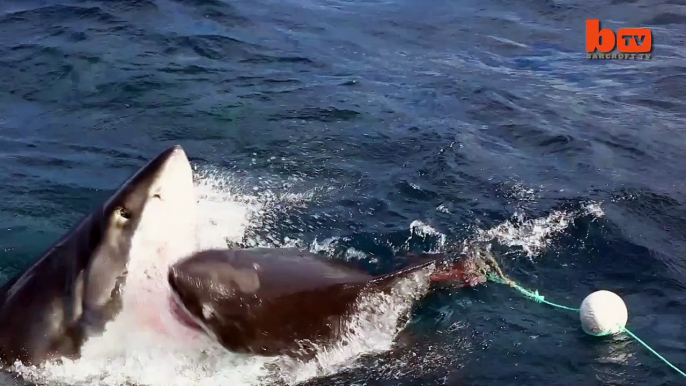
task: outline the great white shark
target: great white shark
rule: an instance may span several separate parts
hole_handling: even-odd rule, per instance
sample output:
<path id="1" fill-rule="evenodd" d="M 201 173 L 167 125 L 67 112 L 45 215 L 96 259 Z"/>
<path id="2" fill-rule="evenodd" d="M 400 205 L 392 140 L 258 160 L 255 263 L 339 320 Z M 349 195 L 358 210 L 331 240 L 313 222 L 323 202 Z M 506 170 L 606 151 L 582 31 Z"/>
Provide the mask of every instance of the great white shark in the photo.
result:
<path id="1" fill-rule="evenodd" d="M 169 289 L 165 281 L 167 268 L 180 258 L 193 252 L 195 247 L 196 198 L 194 192 L 192 169 L 184 151 L 180 146 L 174 146 L 161 153 L 122 184 L 110 198 L 95 208 L 49 248 L 37 261 L 4 285 L 0 291 L 0 358 L 8 365 L 18 360 L 25 364 L 39 364 L 49 359 L 78 357 L 82 346 L 89 338 L 102 334 L 105 326 L 125 309 L 150 323 L 168 320 L 159 316 L 160 310 L 172 313 L 169 304 Z M 159 326 L 173 335 L 173 328 L 188 329 L 178 322 L 176 327 L 167 322 L 168 326 Z"/>
<path id="2" fill-rule="evenodd" d="M 161 153 L 121 185 L 111 197 L 88 214 L 44 253 L 38 260 L 0 288 L 0 359 L 7 365 L 16 361 L 36 365 L 52 359 L 79 357 L 86 341 L 103 334 L 110 324 L 123 315 L 167 338 L 196 341 L 200 350 L 206 337 L 230 351 L 263 355 L 310 356 L 313 350 L 302 350 L 302 342 L 325 343 L 338 338 L 341 319 L 353 313 L 355 301 L 365 290 L 387 291 L 395 280 L 439 262 L 439 270 L 431 276 L 434 281 L 458 281 L 465 285 L 477 285 L 482 279 L 464 258 L 447 260 L 443 254 L 422 255 L 404 269 L 376 277 L 349 265 L 295 249 L 196 250 L 196 202 L 191 165 L 181 146 L 174 146 Z"/>
<path id="3" fill-rule="evenodd" d="M 179 261 L 169 269 L 168 278 L 176 305 L 190 327 L 204 331 L 231 352 L 267 356 L 283 355 L 306 360 L 314 356 L 320 348 L 338 340 L 346 334 L 345 322 L 358 311 L 358 302 L 362 295 L 390 291 L 398 280 L 420 270 L 430 269 L 432 282 L 450 281 L 463 286 L 474 286 L 484 281 L 473 260 L 442 253 L 415 255 L 404 268 L 387 274 L 374 276 L 345 262 L 329 259 L 295 248 L 254 248 L 248 249 L 201 251 Z"/>

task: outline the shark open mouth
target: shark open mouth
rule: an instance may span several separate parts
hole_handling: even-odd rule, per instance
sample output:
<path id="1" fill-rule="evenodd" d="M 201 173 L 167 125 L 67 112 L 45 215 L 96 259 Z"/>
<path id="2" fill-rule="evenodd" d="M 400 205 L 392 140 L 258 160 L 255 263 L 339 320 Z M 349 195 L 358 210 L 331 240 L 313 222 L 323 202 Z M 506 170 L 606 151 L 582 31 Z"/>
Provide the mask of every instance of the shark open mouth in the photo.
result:
<path id="1" fill-rule="evenodd" d="M 200 331 L 203 331 L 202 327 L 197 323 L 185 308 L 181 305 L 179 300 L 176 294 L 172 294 L 169 299 L 169 304 L 172 315 L 183 325 L 192 329 Z"/>

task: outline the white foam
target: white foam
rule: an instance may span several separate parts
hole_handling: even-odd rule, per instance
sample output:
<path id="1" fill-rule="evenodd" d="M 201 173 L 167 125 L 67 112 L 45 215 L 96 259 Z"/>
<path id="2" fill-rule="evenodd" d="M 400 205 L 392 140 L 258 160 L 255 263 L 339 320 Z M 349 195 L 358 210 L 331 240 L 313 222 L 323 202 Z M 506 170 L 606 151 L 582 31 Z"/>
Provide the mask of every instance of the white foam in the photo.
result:
<path id="1" fill-rule="evenodd" d="M 554 237 L 567 229 L 571 221 L 581 215 L 590 215 L 597 218 L 605 214 L 598 203 L 588 203 L 579 211 L 554 211 L 547 216 L 540 218 L 528 219 L 520 212 L 515 213 L 512 220 L 508 220 L 491 229 L 477 231 L 476 240 L 482 242 L 494 240 L 511 247 L 516 246 L 521 247 L 528 257 L 532 258 L 539 255 L 549 247 Z"/>
<path id="2" fill-rule="evenodd" d="M 332 254 L 335 252 L 336 244 L 340 241 L 340 237 L 331 237 L 326 239 L 325 239 L 320 242 L 316 239 L 312 242 L 309 250 L 313 253 L 319 253 Z"/>
<path id="3" fill-rule="evenodd" d="M 451 213 L 449 209 L 443 204 L 442 204 L 437 207 L 436 206 L 436 211 L 447 214 L 449 214 Z"/>
<path id="4" fill-rule="evenodd" d="M 298 185 L 297 179 L 293 181 L 289 180 L 280 184 L 275 184 L 263 179 L 256 180 L 257 185 L 250 186 L 229 173 L 210 168 L 196 169 L 196 189 L 199 200 L 201 224 L 198 235 L 201 248 L 216 247 L 226 247 L 226 243 L 243 243 L 252 247 L 284 247 L 289 246 L 305 247 L 300 239 L 277 240 L 275 236 L 280 225 L 277 221 L 276 214 L 284 210 L 293 210 L 305 207 L 316 199 L 317 189 L 295 192 L 288 190 Z M 259 229 L 259 233 L 250 231 Z"/>
<path id="5" fill-rule="evenodd" d="M 423 222 L 419 220 L 414 220 L 410 225 L 410 229 L 411 235 L 406 242 L 410 241 L 414 235 L 418 236 L 424 239 L 429 238 L 436 238 L 436 245 L 433 249 L 427 252 L 436 252 L 440 251 L 445 244 L 446 240 L 446 235 L 440 232 L 434 228 L 430 225 Z"/>

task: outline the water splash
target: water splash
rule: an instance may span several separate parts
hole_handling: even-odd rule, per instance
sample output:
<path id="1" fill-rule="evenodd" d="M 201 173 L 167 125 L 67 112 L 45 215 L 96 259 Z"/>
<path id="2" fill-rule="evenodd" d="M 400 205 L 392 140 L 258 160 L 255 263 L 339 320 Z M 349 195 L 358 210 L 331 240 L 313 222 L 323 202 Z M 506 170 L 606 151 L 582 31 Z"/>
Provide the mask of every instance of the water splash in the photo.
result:
<path id="1" fill-rule="evenodd" d="M 347 331 L 341 339 L 326 347 L 320 347 L 315 358 L 307 362 L 301 362 L 284 358 L 278 365 L 281 379 L 288 384 L 296 384 L 314 378 L 333 374 L 345 369 L 360 365 L 353 360 L 364 354 L 371 354 L 386 351 L 392 348 L 395 336 L 409 324 L 409 319 L 401 322 L 402 318 L 408 314 L 413 304 L 427 292 L 429 287 L 429 271 L 419 271 L 404 279 L 398 281 L 388 294 L 378 293 L 362 294 L 357 303 L 354 317 L 344 321 L 342 330 Z"/>
<path id="2" fill-rule="evenodd" d="M 406 243 L 409 243 L 413 236 L 417 236 L 422 239 L 433 238 L 436 240 L 435 246 L 432 250 L 427 252 L 437 252 L 442 249 L 445 245 L 446 241 L 446 235 L 440 232 L 434 228 L 430 225 L 423 222 L 419 220 L 414 220 L 410 225 L 411 236 L 407 239 Z"/>
<path id="3" fill-rule="evenodd" d="M 186 343 L 164 340 L 131 330 L 131 325 L 122 324 L 119 330 L 92 342 L 90 347 L 108 348 L 101 351 L 94 349 L 75 361 L 64 360 L 45 364 L 38 368 L 15 363 L 12 370 L 31 382 L 42 384 L 96 385 L 111 386 L 129 384 L 152 386 L 184 385 L 236 385 L 255 386 L 277 384 L 296 384 L 314 378 L 333 374 L 360 365 L 359 358 L 364 355 L 386 352 L 392 349 L 397 336 L 409 323 L 408 315 L 414 303 L 429 291 L 429 271 L 420 271 L 398 282 L 388 294 L 368 294 L 359 298 L 355 316 L 343 322 L 347 332 L 342 339 L 327 347 L 320 347 L 315 359 L 305 362 L 277 357 L 270 358 L 240 355 L 227 352 L 209 340 L 204 341 L 202 350 Z M 302 240 L 259 237 L 250 232 L 251 228 L 261 228 L 267 236 L 278 228 L 276 213 L 305 207 L 317 198 L 316 191 L 292 192 L 267 188 L 253 189 L 229 174 L 212 169 L 196 170 L 196 191 L 199 198 L 197 248 L 224 248 L 227 244 L 240 243 L 255 246 L 296 246 L 332 256 L 342 239 L 335 237 L 306 245 Z M 496 240 L 509 246 L 519 246 L 532 258 L 549 246 L 554 235 L 564 231 L 576 215 L 602 216 L 602 210 L 598 204 L 590 204 L 578 211 L 559 211 L 542 218 L 526 219 L 521 215 L 490 229 L 476 231 L 474 238 L 463 243 L 465 251 L 476 251 L 484 242 Z M 455 339 L 449 342 L 442 342 L 420 350 L 419 355 L 411 348 L 387 359 L 383 356 L 373 356 L 375 371 L 383 373 L 384 380 L 411 374 L 416 377 L 437 367 L 458 367 L 452 346 L 469 344 Z M 409 224 L 410 236 L 407 242 L 414 238 L 431 239 L 435 250 L 446 249 L 446 236 L 424 222 L 417 220 Z M 370 259 L 363 251 L 347 248 L 344 258 L 349 259 Z M 118 355 L 112 355 L 112 347 L 118 349 Z"/>
<path id="4" fill-rule="evenodd" d="M 577 217 L 584 215 L 589 215 L 595 218 L 601 217 L 605 214 L 598 203 L 588 203 L 581 210 L 573 211 L 554 211 L 545 217 L 528 219 L 520 212 L 515 213 L 512 219 L 504 222 L 493 228 L 484 230 L 477 230 L 475 240 L 477 242 L 485 242 L 496 241 L 509 247 L 520 247 L 529 259 L 538 256 L 550 246 L 555 236 L 567 229 L 571 222 Z"/>

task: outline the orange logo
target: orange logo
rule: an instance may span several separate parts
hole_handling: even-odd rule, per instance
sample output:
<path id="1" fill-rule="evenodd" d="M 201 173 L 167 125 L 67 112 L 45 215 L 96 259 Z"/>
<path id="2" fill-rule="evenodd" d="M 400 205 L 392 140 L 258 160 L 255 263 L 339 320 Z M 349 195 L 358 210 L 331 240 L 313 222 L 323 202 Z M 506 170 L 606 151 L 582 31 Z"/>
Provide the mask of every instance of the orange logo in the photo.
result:
<path id="1" fill-rule="evenodd" d="M 619 29 L 616 34 L 610 29 L 605 28 L 601 30 L 600 20 L 596 19 L 588 19 L 586 22 L 586 50 L 588 59 L 650 59 L 652 48 L 652 30 L 645 28 L 627 28 Z M 610 53 L 616 49 L 617 52 Z"/>

